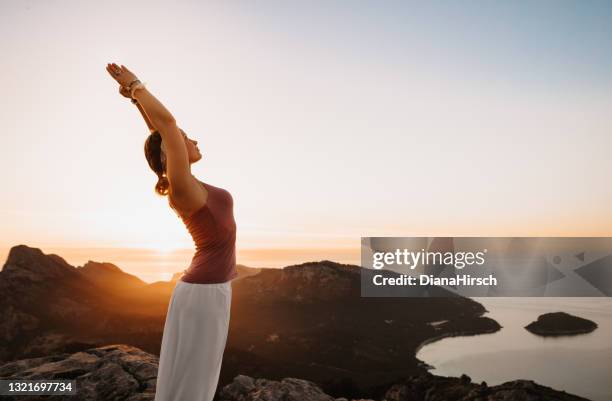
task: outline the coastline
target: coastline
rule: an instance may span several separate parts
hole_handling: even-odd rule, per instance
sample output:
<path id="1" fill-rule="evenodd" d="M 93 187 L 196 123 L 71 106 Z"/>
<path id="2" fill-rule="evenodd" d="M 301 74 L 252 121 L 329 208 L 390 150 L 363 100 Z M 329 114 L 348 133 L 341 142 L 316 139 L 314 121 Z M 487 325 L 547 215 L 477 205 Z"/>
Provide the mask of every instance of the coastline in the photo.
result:
<path id="1" fill-rule="evenodd" d="M 496 324 L 498 327 L 483 328 L 479 329 L 465 330 L 450 331 L 442 333 L 433 337 L 428 338 L 424 340 L 415 348 L 414 357 L 418 361 L 419 366 L 423 367 L 428 371 L 435 368 L 435 366 L 428 364 L 417 357 L 418 354 L 423 347 L 446 338 L 469 336 L 474 336 L 494 333 L 504 328 L 497 321 L 484 315 L 490 312 L 485 309 L 481 315 L 477 318 L 481 318 L 485 317 Z"/>
<path id="2" fill-rule="evenodd" d="M 464 331 L 452 332 L 444 333 L 434 337 L 425 340 L 419 344 L 415 351 L 415 358 L 419 361 L 426 365 L 431 366 L 420 360 L 416 356 L 421 349 L 425 346 L 440 340 L 447 338 L 457 337 L 464 336 L 474 336 L 494 333 L 500 330 L 504 326 L 500 326 L 500 328 L 490 329 L 486 329 L 483 331 Z"/>

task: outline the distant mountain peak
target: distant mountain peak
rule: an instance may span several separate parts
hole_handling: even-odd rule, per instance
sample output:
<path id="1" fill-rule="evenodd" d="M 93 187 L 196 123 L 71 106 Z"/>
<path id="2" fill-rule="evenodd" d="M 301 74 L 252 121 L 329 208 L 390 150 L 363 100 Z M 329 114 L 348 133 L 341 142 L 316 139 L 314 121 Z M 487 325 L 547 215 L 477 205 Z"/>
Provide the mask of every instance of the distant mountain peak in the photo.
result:
<path id="1" fill-rule="evenodd" d="M 120 272 L 122 271 L 119 267 L 112 263 L 108 262 L 98 262 L 90 260 L 88 260 L 88 262 L 78 268 L 87 270 L 92 269 L 96 269 L 115 272 Z"/>
<path id="2" fill-rule="evenodd" d="M 88 279 L 98 284 L 105 285 L 111 285 L 117 289 L 121 288 L 126 289 L 144 286 L 147 284 L 136 276 L 126 273 L 113 263 L 105 262 L 97 262 L 90 260 L 84 265 L 77 268 L 77 271 Z"/>
<path id="3" fill-rule="evenodd" d="M 41 249 L 22 245 L 13 246 L 10 250 L 6 261 L 2 269 L 3 274 L 17 275 L 39 280 L 45 278 L 53 278 L 62 277 L 76 273 L 75 267 L 69 264 L 61 257 L 55 254 L 44 254 Z"/>
<path id="4" fill-rule="evenodd" d="M 314 261 L 288 266 L 281 269 L 271 268 L 263 269 L 257 274 L 245 278 L 246 282 L 236 283 L 237 288 L 244 287 L 248 298 L 253 301 L 258 300 L 266 302 L 270 300 L 295 302 L 301 304 L 310 304 L 322 301 L 341 300 L 346 300 L 359 295 L 360 266 L 343 264 L 327 260 Z"/>
<path id="5" fill-rule="evenodd" d="M 320 284 L 331 281 L 332 286 L 342 285 L 341 283 L 347 284 L 351 282 L 354 284 L 358 282 L 361 267 L 349 264 L 343 264 L 327 260 L 321 261 L 313 261 L 300 264 L 287 266 L 282 269 L 283 275 L 285 279 L 296 280 L 310 282 L 316 282 Z"/>
<path id="6" fill-rule="evenodd" d="M 322 260 L 320 261 L 315 261 L 305 262 L 300 264 L 290 265 L 283 268 L 283 270 L 292 271 L 297 271 L 307 269 L 319 269 L 323 270 L 328 269 L 353 273 L 359 273 L 361 267 L 356 265 L 348 264 L 344 264 L 336 262 L 329 260 Z"/>

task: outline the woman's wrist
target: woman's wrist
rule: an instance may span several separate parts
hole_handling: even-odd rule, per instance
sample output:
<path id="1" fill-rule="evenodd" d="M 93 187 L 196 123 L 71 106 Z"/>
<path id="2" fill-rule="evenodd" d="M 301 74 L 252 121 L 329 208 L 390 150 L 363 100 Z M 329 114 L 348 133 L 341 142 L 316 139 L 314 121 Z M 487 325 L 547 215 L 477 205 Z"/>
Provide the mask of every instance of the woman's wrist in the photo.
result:
<path id="1" fill-rule="evenodd" d="M 145 87 L 145 85 L 141 82 L 138 80 L 136 81 L 134 81 L 134 83 L 130 85 L 129 92 L 130 90 L 130 97 L 133 98 L 135 97 L 135 94 L 138 90 L 146 88 Z"/>

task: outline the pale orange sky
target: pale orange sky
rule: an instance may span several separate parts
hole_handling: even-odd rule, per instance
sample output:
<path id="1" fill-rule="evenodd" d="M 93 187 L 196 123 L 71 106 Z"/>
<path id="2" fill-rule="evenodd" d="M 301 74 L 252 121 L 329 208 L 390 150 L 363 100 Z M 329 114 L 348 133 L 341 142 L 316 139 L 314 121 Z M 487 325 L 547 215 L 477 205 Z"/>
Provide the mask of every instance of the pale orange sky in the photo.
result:
<path id="1" fill-rule="evenodd" d="M 19 243 L 46 248 L 128 247 L 169 251 L 193 246 L 181 221 L 153 191 L 156 177 L 148 168 L 142 149 L 147 131 L 135 108 L 119 95 L 103 67 L 109 60 L 128 65 L 175 114 L 180 126 L 198 142 L 205 158 L 191 168 L 199 179 L 227 189 L 234 195 L 239 248 L 358 248 L 360 236 L 612 236 L 612 157 L 612 94 L 609 14 L 586 8 L 580 14 L 562 5 L 547 11 L 540 5 L 495 4 L 485 8 L 410 3 L 389 5 L 339 3 L 261 4 L 214 2 L 0 2 L 0 84 L 3 154 L 0 167 L 5 173 L 1 210 L 0 247 L 4 250 Z"/>

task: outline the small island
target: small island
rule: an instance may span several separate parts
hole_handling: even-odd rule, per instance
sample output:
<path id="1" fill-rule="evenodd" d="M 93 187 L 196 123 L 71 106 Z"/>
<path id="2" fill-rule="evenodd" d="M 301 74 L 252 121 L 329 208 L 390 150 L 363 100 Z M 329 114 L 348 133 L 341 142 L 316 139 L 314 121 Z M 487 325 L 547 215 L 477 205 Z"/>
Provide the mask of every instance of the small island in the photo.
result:
<path id="1" fill-rule="evenodd" d="M 547 313 L 539 316 L 537 320 L 524 327 L 533 334 L 543 336 L 558 336 L 582 334 L 588 333 L 594 331 L 598 326 L 595 322 L 563 312 L 557 312 L 553 313 Z"/>

